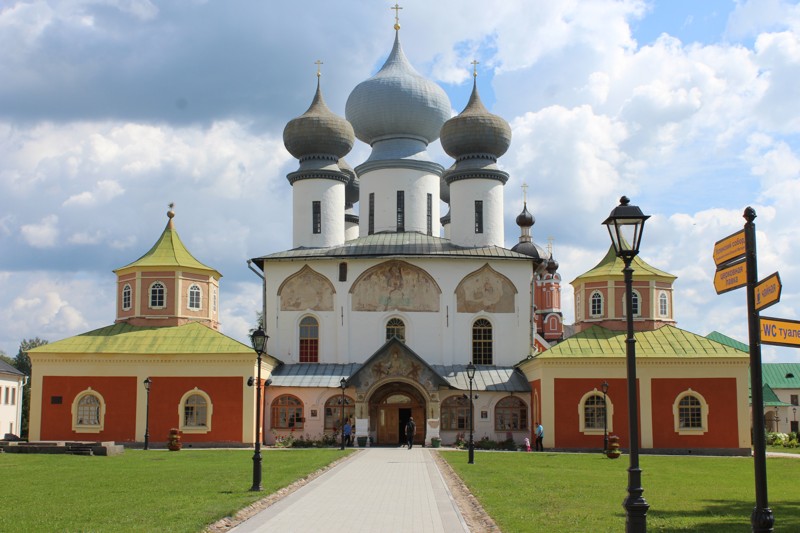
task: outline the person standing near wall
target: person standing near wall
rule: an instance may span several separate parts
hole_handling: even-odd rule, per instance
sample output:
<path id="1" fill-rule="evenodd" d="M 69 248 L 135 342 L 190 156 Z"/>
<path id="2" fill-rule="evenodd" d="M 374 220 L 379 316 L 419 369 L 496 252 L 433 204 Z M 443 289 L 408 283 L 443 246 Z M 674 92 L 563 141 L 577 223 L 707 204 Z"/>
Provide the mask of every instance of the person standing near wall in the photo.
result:
<path id="1" fill-rule="evenodd" d="M 542 425 L 537 421 L 535 424 L 535 451 L 543 451 L 543 444 L 544 430 Z"/>
<path id="2" fill-rule="evenodd" d="M 416 427 L 413 417 L 409 417 L 409 419 L 406 425 L 405 431 L 406 433 L 406 437 L 408 445 L 408 449 L 412 448 L 414 436 L 415 435 Z"/>

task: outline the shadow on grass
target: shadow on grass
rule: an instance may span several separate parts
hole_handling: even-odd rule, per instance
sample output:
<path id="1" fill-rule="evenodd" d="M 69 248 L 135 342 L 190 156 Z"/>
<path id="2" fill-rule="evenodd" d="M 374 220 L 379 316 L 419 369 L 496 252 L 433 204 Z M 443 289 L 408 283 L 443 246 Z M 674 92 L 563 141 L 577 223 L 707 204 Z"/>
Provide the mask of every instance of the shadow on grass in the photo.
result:
<path id="1" fill-rule="evenodd" d="M 650 528 L 660 532 L 669 533 L 692 531 L 701 531 L 705 533 L 729 533 L 733 531 L 751 531 L 750 519 L 755 503 L 749 503 L 713 500 L 707 500 L 707 504 L 704 508 L 694 511 L 683 510 L 679 511 L 663 511 L 655 510 L 647 515 L 655 523 L 659 518 L 668 519 L 693 518 L 691 526 L 683 527 Z M 775 520 L 776 531 L 800 531 L 800 502 L 776 501 L 770 504 Z M 703 522 L 702 517 L 716 517 L 708 522 Z M 729 517 L 724 522 L 720 522 L 720 517 Z"/>

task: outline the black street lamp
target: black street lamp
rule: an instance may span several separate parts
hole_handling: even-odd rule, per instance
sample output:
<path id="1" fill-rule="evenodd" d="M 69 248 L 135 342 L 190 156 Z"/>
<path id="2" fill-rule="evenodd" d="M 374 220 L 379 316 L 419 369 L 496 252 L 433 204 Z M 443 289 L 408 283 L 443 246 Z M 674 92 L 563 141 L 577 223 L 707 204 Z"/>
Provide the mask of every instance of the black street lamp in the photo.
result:
<path id="1" fill-rule="evenodd" d="M 641 483 L 641 470 L 639 466 L 639 444 L 638 407 L 636 389 L 636 377 L 635 342 L 633 326 L 633 311 L 632 284 L 633 270 L 631 266 L 634 257 L 638 254 L 644 225 L 649 216 L 643 214 L 639 207 L 630 205 L 628 197 L 624 196 L 620 199 L 620 205 L 614 208 L 609 216 L 603 223 L 608 229 L 616 255 L 624 261 L 625 307 L 627 322 L 626 355 L 628 399 L 628 411 L 630 450 L 630 464 L 628 470 L 628 495 L 622 504 L 626 511 L 626 533 L 646 533 L 646 514 L 650 506 L 642 495 L 644 490 Z"/>
<path id="2" fill-rule="evenodd" d="M 345 449 L 344 419 L 345 403 L 345 390 L 347 386 L 346 378 L 342 377 L 340 381 L 341 395 L 341 422 L 340 426 L 341 434 L 341 445 L 340 449 L 343 450 Z"/>
<path id="3" fill-rule="evenodd" d="M 147 377 L 143 382 L 146 393 L 146 418 L 145 423 L 144 446 L 144 450 L 149 450 L 149 400 L 150 392 L 152 381 L 150 377 Z"/>
<path id="4" fill-rule="evenodd" d="M 601 385 L 601 389 L 603 393 L 604 409 L 603 413 L 604 431 L 604 453 L 608 452 L 608 443 L 607 420 L 607 415 L 608 415 L 606 398 L 609 387 L 609 384 L 604 380 Z"/>
<path id="5" fill-rule="evenodd" d="M 469 416 L 470 432 L 468 450 L 468 464 L 474 464 L 474 442 L 473 438 L 474 430 L 473 392 L 473 380 L 475 375 L 476 369 L 475 365 L 471 362 L 467 366 L 467 374 L 469 381 Z"/>
<path id="6" fill-rule="evenodd" d="M 255 437 L 253 463 L 253 479 L 251 491 L 259 491 L 263 490 L 261 485 L 262 473 L 261 440 L 261 375 L 262 357 L 266 350 L 268 336 L 260 326 L 251 336 L 252 345 L 257 355 L 257 369 L 256 390 L 257 394 L 256 401 L 256 418 Z"/>

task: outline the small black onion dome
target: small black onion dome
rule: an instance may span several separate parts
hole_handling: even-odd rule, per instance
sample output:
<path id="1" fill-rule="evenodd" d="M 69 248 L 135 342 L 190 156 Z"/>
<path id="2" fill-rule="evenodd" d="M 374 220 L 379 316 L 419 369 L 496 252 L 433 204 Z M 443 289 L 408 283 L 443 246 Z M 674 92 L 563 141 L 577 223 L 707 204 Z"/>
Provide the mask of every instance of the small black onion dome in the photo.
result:
<path id="1" fill-rule="evenodd" d="M 516 223 L 520 228 L 527 227 L 532 227 L 535 223 L 535 219 L 533 215 L 527 210 L 527 205 L 525 201 L 524 205 L 523 210 L 516 218 Z"/>
<path id="2" fill-rule="evenodd" d="M 532 259 L 537 265 L 541 265 L 546 259 L 548 255 L 546 250 L 532 242 L 520 242 L 510 249 L 513 251 L 531 257 Z"/>
<path id="3" fill-rule="evenodd" d="M 554 274 L 557 270 L 559 266 L 559 263 L 554 259 L 551 256 L 547 264 L 546 269 L 550 274 Z"/>
<path id="4" fill-rule="evenodd" d="M 325 154 L 334 156 L 338 159 L 345 155 L 352 149 L 355 137 L 351 124 L 343 118 L 332 113 L 326 105 L 323 99 L 318 81 L 316 93 L 310 106 L 304 114 L 291 120 L 284 129 L 283 136 L 285 147 L 295 158 L 299 159 L 312 154 Z"/>
<path id="5" fill-rule="evenodd" d="M 461 113 L 445 122 L 440 133 L 440 143 L 447 154 L 456 159 L 469 154 L 489 154 L 499 158 L 508 150 L 511 140 L 511 129 L 508 123 L 500 117 L 489 112 L 482 102 L 478 93 L 476 82 L 474 82 L 473 89 L 469 102 Z"/>

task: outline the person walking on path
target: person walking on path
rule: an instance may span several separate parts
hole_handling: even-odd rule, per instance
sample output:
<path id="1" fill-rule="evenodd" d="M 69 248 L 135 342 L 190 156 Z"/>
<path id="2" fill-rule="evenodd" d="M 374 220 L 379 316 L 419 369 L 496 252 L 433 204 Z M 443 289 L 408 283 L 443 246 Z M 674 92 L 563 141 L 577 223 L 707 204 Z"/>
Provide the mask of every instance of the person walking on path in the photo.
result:
<path id="1" fill-rule="evenodd" d="M 412 448 L 414 436 L 415 435 L 416 427 L 413 417 L 410 416 L 405 428 L 407 442 L 409 451 Z"/>
<path id="2" fill-rule="evenodd" d="M 345 423 L 343 428 L 343 432 L 344 446 L 352 446 L 351 436 L 352 438 L 352 427 L 350 423 L 349 418 Z"/>
<path id="3" fill-rule="evenodd" d="M 536 427 L 535 432 L 535 451 L 543 451 L 543 444 L 544 430 L 542 425 L 538 421 L 534 423 Z"/>

